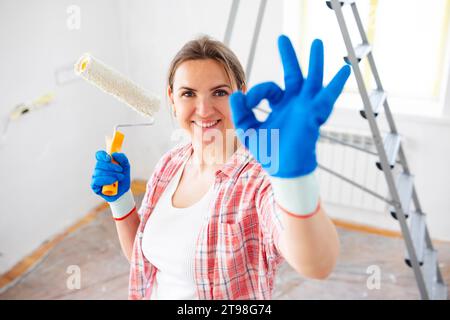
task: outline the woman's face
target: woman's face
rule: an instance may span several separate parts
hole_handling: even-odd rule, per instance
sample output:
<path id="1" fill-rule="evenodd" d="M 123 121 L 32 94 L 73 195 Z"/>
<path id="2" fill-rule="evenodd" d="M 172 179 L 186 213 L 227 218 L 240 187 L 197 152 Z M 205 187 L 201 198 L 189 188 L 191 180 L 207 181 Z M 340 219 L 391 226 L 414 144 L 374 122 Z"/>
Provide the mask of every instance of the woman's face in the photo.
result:
<path id="1" fill-rule="evenodd" d="M 175 73 L 173 83 L 173 91 L 168 87 L 168 95 L 175 109 L 176 115 L 179 125 L 189 133 L 192 139 L 193 144 L 202 145 L 206 145 L 215 141 L 211 137 L 221 134 L 223 139 L 229 134 L 234 132 L 234 126 L 231 119 L 231 112 L 229 104 L 229 95 L 237 89 L 231 83 L 223 66 L 214 60 L 210 59 L 205 59 L 201 60 L 188 60 L 179 65 Z"/>

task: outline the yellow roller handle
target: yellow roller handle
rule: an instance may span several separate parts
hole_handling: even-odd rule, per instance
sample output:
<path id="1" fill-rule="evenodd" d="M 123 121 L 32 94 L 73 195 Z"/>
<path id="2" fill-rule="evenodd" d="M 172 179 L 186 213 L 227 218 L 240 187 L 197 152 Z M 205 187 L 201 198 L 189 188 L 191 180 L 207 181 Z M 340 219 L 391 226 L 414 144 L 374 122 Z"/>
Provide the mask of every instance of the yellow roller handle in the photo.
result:
<path id="1" fill-rule="evenodd" d="M 113 138 L 107 137 L 106 138 L 107 151 L 110 156 L 111 154 L 112 162 L 112 163 L 119 164 L 112 158 L 112 154 L 115 152 L 120 152 L 124 138 L 124 134 L 117 130 L 115 130 L 114 133 Z M 118 181 L 117 181 L 110 185 L 106 185 L 102 187 L 102 193 L 105 195 L 109 196 L 113 196 L 117 195 L 118 189 Z"/>

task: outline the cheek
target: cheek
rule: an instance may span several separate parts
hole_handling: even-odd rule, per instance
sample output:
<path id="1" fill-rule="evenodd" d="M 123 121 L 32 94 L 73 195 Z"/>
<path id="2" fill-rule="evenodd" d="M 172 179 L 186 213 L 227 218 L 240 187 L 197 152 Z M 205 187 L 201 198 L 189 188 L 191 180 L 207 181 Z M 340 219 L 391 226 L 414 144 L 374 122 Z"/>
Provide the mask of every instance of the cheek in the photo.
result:
<path id="1" fill-rule="evenodd" d="M 186 121 L 190 118 L 192 113 L 195 109 L 192 105 L 192 104 L 185 102 L 187 101 L 178 100 L 180 101 L 174 100 L 175 105 L 176 119 L 183 122 Z"/>
<path id="2" fill-rule="evenodd" d="M 223 116 L 224 118 L 224 122 L 227 123 L 232 123 L 232 119 L 231 108 L 228 101 L 224 102 L 223 102 L 218 109 Z"/>

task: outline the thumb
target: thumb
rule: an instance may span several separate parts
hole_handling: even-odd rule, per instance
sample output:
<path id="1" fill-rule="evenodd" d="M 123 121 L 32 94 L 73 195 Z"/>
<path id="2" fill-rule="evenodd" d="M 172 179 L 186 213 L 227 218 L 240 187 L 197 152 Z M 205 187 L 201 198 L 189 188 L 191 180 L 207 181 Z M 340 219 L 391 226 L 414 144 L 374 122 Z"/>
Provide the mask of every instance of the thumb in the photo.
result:
<path id="1" fill-rule="evenodd" d="M 95 155 L 97 161 L 108 162 L 112 161 L 110 156 L 106 151 L 102 150 L 98 150 Z"/>
<path id="2" fill-rule="evenodd" d="M 112 154 L 113 159 L 121 166 L 125 169 L 125 168 L 129 168 L 130 166 L 128 159 L 124 153 L 118 153 L 116 152 Z"/>
<path id="3" fill-rule="evenodd" d="M 230 103 L 232 114 L 232 118 L 236 129 L 241 129 L 245 131 L 250 128 L 254 128 L 256 129 L 259 125 L 259 123 L 250 107 L 248 106 L 247 101 L 247 97 L 241 91 L 237 91 L 230 96 Z"/>
<path id="4" fill-rule="evenodd" d="M 277 104 L 282 100 L 284 94 L 282 90 L 273 82 L 264 82 L 256 85 L 250 89 L 246 96 L 247 106 L 251 109 L 255 108 L 264 98 L 268 101 L 270 106 L 272 110 L 276 107 L 281 107 Z"/>

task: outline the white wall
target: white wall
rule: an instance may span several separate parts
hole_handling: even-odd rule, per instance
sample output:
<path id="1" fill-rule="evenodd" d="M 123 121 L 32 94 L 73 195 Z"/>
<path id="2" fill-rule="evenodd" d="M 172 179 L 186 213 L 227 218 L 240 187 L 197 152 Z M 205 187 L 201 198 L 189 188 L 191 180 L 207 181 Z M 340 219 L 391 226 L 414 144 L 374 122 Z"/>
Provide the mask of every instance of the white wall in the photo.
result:
<path id="1" fill-rule="evenodd" d="M 57 86 L 54 77 L 55 68 L 73 64 L 82 53 L 88 51 L 124 71 L 124 48 L 121 38 L 121 18 L 119 14 L 117 1 L 103 0 L 92 1 L 83 0 L 74 2 L 81 8 L 81 30 L 71 31 L 66 27 L 67 9 L 74 1 L 45 1 L 9 0 L 0 2 L 0 100 L 0 118 L 4 120 L 15 105 L 26 100 L 31 100 L 49 91 L 55 92 L 55 101 L 49 106 L 25 115 L 20 119 L 10 123 L 6 138 L 0 146 L 0 273 L 12 267 L 15 263 L 38 247 L 42 242 L 61 232 L 100 203 L 98 197 L 92 193 L 89 186 L 96 150 L 104 147 L 104 136 L 112 133 L 115 124 L 128 119 L 133 112 L 124 107 L 114 99 L 81 80 L 62 86 Z"/>

